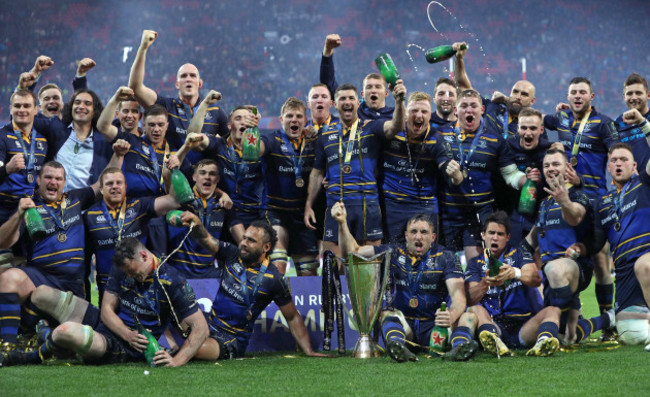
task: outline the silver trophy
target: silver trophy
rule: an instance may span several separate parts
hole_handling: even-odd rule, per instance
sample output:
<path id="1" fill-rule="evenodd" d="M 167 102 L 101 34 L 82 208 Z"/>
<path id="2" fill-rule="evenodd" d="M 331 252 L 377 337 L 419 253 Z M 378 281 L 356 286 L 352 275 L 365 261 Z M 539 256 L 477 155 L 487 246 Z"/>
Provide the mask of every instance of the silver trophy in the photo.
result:
<path id="1" fill-rule="evenodd" d="M 379 347 L 369 335 L 381 309 L 389 269 L 391 249 L 370 258 L 365 258 L 350 252 L 345 268 L 349 293 L 356 326 L 360 334 L 352 355 L 355 358 L 365 358 L 380 357 L 382 353 Z"/>

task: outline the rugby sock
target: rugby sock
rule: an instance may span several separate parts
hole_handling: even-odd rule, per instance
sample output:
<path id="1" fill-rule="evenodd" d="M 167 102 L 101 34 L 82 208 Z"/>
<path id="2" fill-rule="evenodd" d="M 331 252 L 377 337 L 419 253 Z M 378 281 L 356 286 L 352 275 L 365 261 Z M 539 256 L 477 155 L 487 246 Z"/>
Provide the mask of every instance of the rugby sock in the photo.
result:
<path id="1" fill-rule="evenodd" d="M 614 291 L 613 284 L 595 284 L 595 288 L 596 298 L 601 312 L 607 311 L 613 307 L 613 303 Z"/>
<path id="2" fill-rule="evenodd" d="M 24 304 L 22 308 L 22 315 L 21 324 L 25 331 L 29 334 L 33 333 L 36 325 L 41 317 L 42 317 L 37 307 L 33 304 L 29 298 Z"/>
<path id="3" fill-rule="evenodd" d="M 542 322 L 538 327 L 538 336 L 537 341 L 548 338 L 553 337 L 557 338 L 559 331 L 558 325 L 552 322 Z"/>
<path id="4" fill-rule="evenodd" d="M 26 363 L 31 364 L 36 364 L 46 360 L 51 357 L 56 353 L 64 352 L 65 350 L 54 342 L 52 338 L 52 332 L 50 332 L 47 337 L 46 341 L 38 349 L 25 353 L 25 359 Z"/>
<path id="5" fill-rule="evenodd" d="M 295 262 L 296 269 L 301 272 L 310 272 L 316 269 L 318 269 L 319 264 L 318 259 L 314 259 Z"/>
<path id="6" fill-rule="evenodd" d="M 466 343 L 473 339 L 471 331 L 469 327 L 459 326 L 453 332 L 451 336 L 452 348 L 462 343 Z"/>
<path id="7" fill-rule="evenodd" d="M 17 341 L 18 328 L 20 324 L 21 309 L 18 294 L 14 293 L 0 293 L 0 341 L 12 343 L 16 343 Z"/>
<path id="8" fill-rule="evenodd" d="M 479 335 L 482 331 L 488 331 L 495 334 L 499 334 L 495 325 L 490 323 L 488 323 L 480 326 L 479 326 L 477 331 Z"/>
<path id="9" fill-rule="evenodd" d="M 581 318 L 578 321 L 576 329 L 577 339 L 576 344 L 583 340 L 590 336 L 592 333 L 602 329 L 606 329 L 610 327 L 610 317 L 606 311 L 599 316 L 588 319 Z"/>
<path id="10" fill-rule="evenodd" d="M 550 288 L 549 295 L 549 302 L 551 306 L 555 306 L 561 308 L 566 307 L 571 301 L 573 294 L 569 285 L 563 287 L 557 288 Z"/>
<path id="11" fill-rule="evenodd" d="M 391 316 L 387 316 L 382 323 L 382 330 L 386 343 L 393 341 L 404 343 L 406 338 L 404 330 L 401 324 L 397 318 Z"/>

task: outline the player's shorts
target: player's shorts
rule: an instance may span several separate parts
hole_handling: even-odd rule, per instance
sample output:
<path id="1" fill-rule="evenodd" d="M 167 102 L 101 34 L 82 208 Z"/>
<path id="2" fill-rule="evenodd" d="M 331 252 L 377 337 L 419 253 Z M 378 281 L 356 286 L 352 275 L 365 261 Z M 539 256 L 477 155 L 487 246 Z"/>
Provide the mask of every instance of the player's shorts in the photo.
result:
<path id="1" fill-rule="evenodd" d="M 351 233 L 357 242 L 378 240 L 383 237 L 382 226 L 382 216 L 378 201 L 372 201 L 365 204 L 345 204 L 347 215 L 347 223 Z M 331 215 L 331 207 L 328 207 L 325 215 L 325 227 L 323 240 L 326 241 L 338 243 L 338 223 Z"/>
<path id="2" fill-rule="evenodd" d="M 209 337 L 217 341 L 219 345 L 220 353 L 218 359 L 221 360 L 226 360 L 238 358 L 244 356 L 247 345 L 240 342 L 236 337 L 221 330 L 214 328 L 208 321 L 210 332 Z M 208 314 L 204 313 L 207 320 Z"/>
<path id="3" fill-rule="evenodd" d="M 285 228 L 287 232 L 289 241 L 288 254 L 317 254 L 318 250 L 316 232 L 305 225 L 304 220 L 304 213 L 299 211 L 265 210 L 265 219 L 273 226 L 281 226 Z"/>
<path id="4" fill-rule="evenodd" d="M 225 224 L 230 228 L 237 225 L 241 224 L 245 229 L 253 222 L 260 219 L 263 219 L 263 211 L 262 213 L 258 210 L 250 211 L 246 211 L 238 209 L 234 207 L 226 212 L 225 219 Z"/>
<path id="5" fill-rule="evenodd" d="M 589 285 L 593 276 L 593 263 L 591 258 L 585 258 L 581 257 L 577 262 L 579 271 L 578 287 L 567 307 L 573 309 L 579 310 L 581 307 L 581 303 L 579 293 L 587 288 Z M 544 273 L 543 277 L 544 293 L 544 306 L 553 306 L 550 302 L 550 285 L 548 281 L 548 277 Z M 545 270 L 543 266 L 541 270 Z"/>
<path id="6" fill-rule="evenodd" d="M 642 289 L 634 271 L 634 266 L 626 266 L 623 268 L 616 268 L 615 291 L 615 311 L 618 313 L 632 306 L 646 306 L 646 304 Z"/>
<path id="7" fill-rule="evenodd" d="M 455 214 L 451 217 L 442 212 L 442 221 L 441 232 L 437 234 L 441 237 L 441 241 L 444 246 L 453 251 L 460 251 L 467 246 L 482 246 L 481 231 L 483 222 L 493 211 L 492 205 L 486 205 L 481 207 L 472 208 L 466 211 L 461 215 Z M 477 217 L 477 213 L 480 217 L 480 223 Z"/>
<path id="8" fill-rule="evenodd" d="M 429 346 L 431 335 L 432 330 L 435 325 L 435 319 L 414 319 L 406 316 L 406 320 L 410 327 L 413 333 L 413 342 L 421 346 L 421 349 L 425 349 Z"/>
<path id="9" fill-rule="evenodd" d="M 419 214 L 425 214 L 431 217 L 437 230 L 438 224 L 438 210 L 437 203 L 424 204 L 405 203 L 387 199 L 385 201 L 385 214 L 387 239 L 389 243 L 393 243 L 404 240 L 404 235 L 407 221 L 412 217 Z"/>
<path id="10" fill-rule="evenodd" d="M 512 349 L 523 349 L 527 347 L 520 338 L 520 331 L 523 326 L 529 319 L 517 319 L 502 317 L 494 320 L 499 331 L 499 336 L 508 347 Z"/>
<path id="11" fill-rule="evenodd" d="M 642 318 L 638 319 L 634 319 L 616 320 L 616 326 L 619 337 L 619 341 L 624 344 L 631 345 L 647 344 L 650 343 L 650 323 L 648 318 Z M 633 313 L 641 313 L 646 315 L 650 315 L 650 309 L 646 306 L 630 306 L 620 312 Z"/>
<path id="12" fill-rule="evenodd" d="M 84 363 L 98 365 L 145 361 L 144 354 L 134 349 L 125 341 L 111 331 L 101 320 L 94 331 L 102 335 L 106 341 L 106 351 L 103 357 L 84 359 Z"/>
<path id="13" fill-rule="evenodd" d="M 83 280 L 80 279 L 76 280 L 71 280 L 63 279 L 62 277 L 49 274 L 42 270 L 42 269 L 30 266 L 19 267 L 19 269 L 26 273 L 26 274 L 35 286 L 45 285 L 65 292 L 70 291 L 75 295 L 85 300 L 85 292 Z"/>

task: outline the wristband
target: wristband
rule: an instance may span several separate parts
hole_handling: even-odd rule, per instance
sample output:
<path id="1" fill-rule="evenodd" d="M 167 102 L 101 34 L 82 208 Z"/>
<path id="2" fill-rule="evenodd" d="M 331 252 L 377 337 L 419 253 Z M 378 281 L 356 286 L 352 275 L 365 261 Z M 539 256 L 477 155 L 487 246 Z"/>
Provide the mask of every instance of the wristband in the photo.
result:
<path id="1" fill-rule="evenodd" d="M 521 276 L 521 269 L 514 267 L 515 273 L 514 279 L 516 280 L 520 280 Z"/>
<path id="2" fill-rule="evenodd" d="M 647 119 L 641 124 L 641 130 L 647 138 L 650 134 L 650 124 Z"/>

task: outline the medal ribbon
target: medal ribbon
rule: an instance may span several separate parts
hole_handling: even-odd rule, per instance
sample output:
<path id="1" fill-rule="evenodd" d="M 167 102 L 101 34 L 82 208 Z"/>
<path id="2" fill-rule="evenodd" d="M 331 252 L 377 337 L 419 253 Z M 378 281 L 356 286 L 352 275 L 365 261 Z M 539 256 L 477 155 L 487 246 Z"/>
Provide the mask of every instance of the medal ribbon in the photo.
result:
<path id="1" fill-rule="evenodd" d="M 121 204 L 121 206 L 117 220 L 117 225 L 115 222 L 108 209 L 106 202 L 103 199 L 101 203 L 102 205 L 102 211 L 105 218 L 111 227 L 115 232 L 117 236 L 117 242 L 121 241 L 122 233 L 124 225 L 125 220 L 126 204 L 126 196 Z"/>
<path id="2" fill-rule="evenodd" d="M 471 144 L 469 151 L 465 157 L 463 146 L 463 141 L 461 132 L 458 123 L 455 127 L 455 135 L 458 141 L 459 151 L 458 149 L 459 155 L 461 168 L 463 168 L 463 164 L 465 165 L 465 169 L 469 169 L 469 162 L 478 145 L 481 136 L 484 130 L 483 122 L 481 122 L 479 128 L 476 132 L 475 136 Z"/>
<path id="3" fill-rule="evenodd" d="M 244 265 L 244 270 L 240 278 L 241 285 L 246 307 L 248 313 L 250 311 L 255 302 L 255 296 L 257 292 L 265 274 L 267 270 L 267 259 L 261 265 L 257 275 L 253 289 L 252 294 L 248 294 L 247 275 L 247 270 Z"/>
<path id="4" fill-rule="evenodd" d="M 43 207 L 48 213 L 51 217 L 56 226 L 61 230 L 65 231 L 66 229 L 63 224 L 64 213 L 67 205 L 66 202 L 66 196 L 64 195 L 61 199 L 60 210 L 61 208 L 61 218 L 57 217 L 55 211 L 48 204 L 44 203 Z"/>
<path id="5" fill-rule="evenodd" d="M 196 185 L 193 189 L 196 197 L 194 201 L 195 208 L 196 208 L 199 214 L 198 215 L 202 222 L 202 224 L 206 226 L 206 229 L 209 225 L 210 215 L 215 207 L 213 200 L 210 199 L 214 194 L 209 197 L 205 199 L 202 198 L 196 189 Z"/>
<path id="6" fill-rule="evenodd" d="M 30 140 L 30 150 L 28 154 L 25 141 L 23 137 L 22 131 L 16 129 L 14 124 L 14 134 L 21 145 L 21 148 L 23 152 L 25 161 L 27 162 L 25 169 L 27 174 L 33 174 L 35 166 L 35 151 L 36 133 L 33 127 Z"/>
<path id="7" fill-rule="evenodd" d="M 149 146 L 150 150 L 149 159 L 152 164 L 153 169 L 154 167 L 154 172 L 159 179 L 159 183 L 162 188 L 163 184 L 163 179 L 162 170 L 159 165 L 158 162 L 154 146 L 151 143 Z M 170 149 L 169 145 L 165 140 L 165 149 L 163 157 L 163 170 L 166 166 L 165 163 L 168 158 L 170 153 Z"/>
<path id="8" fill-rule="evenodd" d="M 414 186 L 416 182 L 419 182 L 419 179 L 416 174 L 416 170 L 420 160 L 424 145 L 431 129 L 431 126 L 429 125 L 424 137 L 422 141 L 418 147 L 418 157 L 413 165 L 411 152 L 410 147 L 410 139 L 407 132 L 405 132 L 406 141 L 406 145 L 410 169 L 411 177 L 411 181 Z"/>
<path id="9" fill-rule="evenodd" d="M 571 153 L 571 159 L 576 158 L 577 161 L 577 156 L 579 152 L 581 139 L 584 129 L 591 113 L 591 107 L 590 109 L 580 122 L 579 127 L 572 146 Z"/>
<path id="10" fill-rule="evenodd" d="M 196 112 L 201 102 L 201 98 L 199 97 L 196 102 L 195 106 L 193 108 L 188 106 L 184 101 L 180 100 L 184 110 L 186 114 L 186 122 L 179 118 L 180 121 L 187 133 L 191 119 Z"/>
<path id="11" fill-rule="evenodd" d="M 302 137 L 301 141 L 299 154 L 297 156 L 293 145 L 285 132 L 282 128 L 281 134 L 283 141 L 290 155 L 293 164 L 295 176 L 296 180 L 301 179 L 302 175 L 302 167 L 304 163 L 302 155 L 305 145 L 306 138 Z"/>
<path id="12" fill-rule="evenodd" d="M 409 289 L 411 297 L 415 297 L 419 291 L 419 283 L 425 267 L 428 261 L 431 251 L 431 247 L 426 255 L 421 258 L 420 263 L 418 267 L 417 272 L 414 279 L 412 263 L 407 265 L 407 277 L 409 285 Z"/>
<path id="13" fill-rule="evenodd" d="M 509 113 L 506 107 L 504 112 L 503 119 L 503 136 L 504 140 L 507 140 L 508 139 L 509 131 Z"/>
<path id="14" fill-rule="evenodd" d="M 626 194 L 629 188 L 632 184 L 632 179 L 628 180 L 619 194 L 614 198 L 613 203 L 616 219 L 617 222 L 620 223 L 620 218 L 621 216 L 623 203 L 625 194 Z"/>

